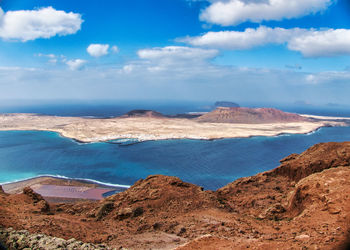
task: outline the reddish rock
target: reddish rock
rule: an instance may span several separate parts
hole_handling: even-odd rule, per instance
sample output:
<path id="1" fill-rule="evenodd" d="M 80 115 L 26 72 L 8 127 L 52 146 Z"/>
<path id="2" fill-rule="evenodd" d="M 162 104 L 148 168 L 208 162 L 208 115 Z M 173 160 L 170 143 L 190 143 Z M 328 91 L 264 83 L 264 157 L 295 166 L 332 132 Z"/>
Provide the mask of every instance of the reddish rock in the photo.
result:
<path id="1" fill-rule="evenodd" d="M 33 200 L 34 203 L 36 203 L 42 200 L 44 200 L 42 196 L 39 194 L 35 192 L 29 187 L 25 187 L 23 190 L 23 194 L 24 194 Z"/>
<path id="2" fill-rule="evenodd" d="M 280 110 L 272 108 L 256 108 L 226 107 L 219 107 L 213 111 L 205 114 L 195 119 L 201 122 L 226 123 L 241 123 L 250 124 L 267 123 L 288 122 L 292 122 L 309 121 L 309 119 L 301 116 L 297 114 L 284 112 Z"/>
<path id="3" fill-rule="evenodd" d="M 285 176 L 292 180 L 297 181 L 314 173 L 320 172 L 326 169 L 334 167 L 343 166 L 350 166 L 350 142 L 336 143 L 332 142 L 330 143 L 323 143 L 317 144 L 313 146 L 301 154 L 299 155 L 294 154 L 288 157 L 283 160 L 281 166 L 269 172 L 269 175 L 280 175 Z"/>

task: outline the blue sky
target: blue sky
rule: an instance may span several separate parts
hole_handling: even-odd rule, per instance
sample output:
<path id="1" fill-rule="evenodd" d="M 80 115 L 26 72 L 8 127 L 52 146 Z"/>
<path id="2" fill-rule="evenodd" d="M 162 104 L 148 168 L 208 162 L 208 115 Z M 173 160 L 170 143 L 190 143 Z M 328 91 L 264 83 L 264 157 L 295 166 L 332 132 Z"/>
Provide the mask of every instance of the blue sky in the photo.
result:
<path id="1" fill-rule="evenodd" d="M 107 99 L 124 100 L 130 99 L 151 100 L 167 99 L 176 100 L 219 100 L 246 101 L 253 100 L 264 103 L 292 103 L 298 101 L 315 104 L 337 103 L 350 105 L 350 56 L 350 4 L 345 0 L 149 0 L 110 0 L 96 1 L 76 0 L 72 1 L 60 0 L 1 0 L 0 5 L 0 99 Z"/>

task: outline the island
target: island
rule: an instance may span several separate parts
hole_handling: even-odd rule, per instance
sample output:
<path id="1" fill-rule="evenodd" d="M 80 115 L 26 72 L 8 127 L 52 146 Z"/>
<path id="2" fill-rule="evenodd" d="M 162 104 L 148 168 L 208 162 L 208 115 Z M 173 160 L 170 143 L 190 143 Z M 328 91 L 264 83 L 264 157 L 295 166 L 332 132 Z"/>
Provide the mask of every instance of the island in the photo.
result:
<path id="1" fill-rule="evenodd" d="M 174 139 L 200 139 L 207 140 L 229 138 L 260 136 L 274 136 L 282 134 L 299 134 L 309 133 L 325 126 L 341 126 L 345 124 L 344 121 L 328 119 L 317 119 L 317 117 L 309 117 L 291 113 L 287 113 L 273 108 L 252 108 L 230 107 L 219 107 L 212 111 L 201 115 L 173 116 L 167 116 L 155 111 L 147 110 L 137 110 L 131 111 L 124 115 L 119 117 L 105 119 L 97 118 L 71 117 L 50 116 L 34 114 L 0 114 L 0 131 L 11 130 L 30 130 L 51 131 L 56 132 L 65 137 L 73 139 L 80 142 L 97 142 L 114 140 L 119 139 L 134 139 L 140 141 Z"/>
<path id="2" fill-rule="evenodd" d="M 217 107 L 240 107 L 240 105 L 234 102 L 228 101 L 219 101 L 215 102 L 214 106 Z"/>

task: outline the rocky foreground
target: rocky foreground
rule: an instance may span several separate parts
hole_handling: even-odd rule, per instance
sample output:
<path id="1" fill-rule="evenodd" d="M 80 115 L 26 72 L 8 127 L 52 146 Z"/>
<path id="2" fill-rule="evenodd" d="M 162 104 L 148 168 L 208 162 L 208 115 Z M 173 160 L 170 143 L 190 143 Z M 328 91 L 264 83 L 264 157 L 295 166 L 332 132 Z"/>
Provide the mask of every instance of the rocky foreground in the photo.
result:
<path id="1" fill-rule="evenodd" d="M 93 249 L 103 243 L 103 247 L 135 249 L 261 249 L 346 249 L 345 244 L 350 231 L 350 142 L 342 143 L 325 143 L 317 144 L 301 154 L 293 154 L 281 160 L 281 165 L 275 169 L 250 177 L 239 179 L 216 191 L 204 191 L 201 187 L 182 181 L 175 177 L 155 175 L 138 181 L 129 189 L 98 202 L 50 203 L 29 188 L 25 188 L 22 194 L 8 194 L 0 192 L 0 224 L 3 228 L 0 232 L 2 242 L 13 249 L 23 249 L 31 244 L 38 244 L 44 236 L 49 243 L 52 237 L 63 244 L 81 244 L 76 249 L 82 249 L 83 244 L 93 244 L 89 249 Z"/>

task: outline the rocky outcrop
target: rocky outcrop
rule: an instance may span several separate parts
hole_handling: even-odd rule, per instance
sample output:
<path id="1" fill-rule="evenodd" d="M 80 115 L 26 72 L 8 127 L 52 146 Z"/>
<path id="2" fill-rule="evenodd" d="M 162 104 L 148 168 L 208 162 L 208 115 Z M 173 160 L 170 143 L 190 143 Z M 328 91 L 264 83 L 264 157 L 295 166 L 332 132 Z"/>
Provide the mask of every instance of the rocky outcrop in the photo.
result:
<path id="1" fill-rule="evenodd" d="M 61 238 L 53 237 L 48 236 L 43 234 L 31 234 L 26 230 L 22 230 L 16 231 L 11 228 L 5 229 L 0 227 L 0 243 L 10 250 L 33 249 L 53 250 L 60 249 L 74 250 L 79 249 L 83 250 L 106 249 L 113 249 L 103 244 L 96 245 L 82 242 L 73 238 L 68 240 L 65 240 Z"/>
<path id="2" fill-rule="evenodd" d="M 330 168 L 337 168 L 343 166 L 350 166 L 350 142 L 336 143 L 331 143 L 323 143 L 317 144 L 300 154 L 293 154 L 281 160 L 281 165 L 273 170 L 258 174 L 258 175 L 239 179 L 218 190 L 217 193 L 219 198 L 231 209 L 242 213 L 246 213 L 263 218 L 280 218 L 286 215 L 281 212 L 276 212 L 272 215 L 267 213 L 266 209 L 281 211 L 286 210 L 288 201 L 285 199 L 290 192 L 297 192 L 294 198 L 306 202 L 306 197 L 301 194 L 302 188 L 295 188 L 298 182 L 309 176 L 323 171 Z M 276 210 L 276 206 L 280 206 L 284 207 Z M 315 194 L 326 192 L 325 189 Z M 299 208 L 304 205 L 298 205 Z M 340 171 L 338 168 L 335 172 Z"/>
<path id="3" fill-rule="evenodd" d="M 25 187 L 23 190 L 23 194 L 30 198 L 36 207 L 38 211 L 39 212 L 46 213 L 50 211 L 50 207 L 47 201 L 39 194 L 35 192 L 29 187 Z"/>
<path id="4" fill-rule="evenodd" d="M 218 205 L 216 197 L 212 191 L 205 191 L 199 186 L 184 182 L 176 177 L 158 175 L 154 175 L 138 181 L 126 191 L 114 195 L 106 199 L 99 207 L 95 209 L 96 217 L 100 218 L 108 216 L 118 220 L 129 218 L 137 217 L 145 213 L 149 216 L 157 216 L 157 214 L 176 213 L 182 213 L 198 209 L 204 207 L 215 207 Z"/>
<path id="5" fill-rule="evenodd" d="M 289 196 L 288 203 L 288 212 L 291 217 L 298 216 L 302 214 L 309 216 L 316 213 L 321 210 L 333 215 L 338 214 L 350 215 L 350 196 L 343 194 L 350 194 L 350 167 L 340 167 L 336 168 L 328 169 L 319 173 L 313 174 L 299 181 L 291 195 Z M 326 217 L 327 213 L 325 213 Z"/>
<path id="6" fill-rule="evenodd" d="M 309 121 L 308 119 L 303 117 L 296 114 L 283 112 L 283 111 L 271 108 L 256 108 L 230 107 L 219 107 L 213 111 L 205 114 L 195 119 L 200 122 L 223 123 L 236 123 L 253 124 L 266 123 L 289 122 L 294 122 Z"/>
<path id="7" fill-rule="evenodd" d="M 350 166 L 350 142 L 339 143 L 331 142 L 329 143 L 323 143 L 317 144 L 311 147 L 307 150 L 299 155 L 297 154 L 293 154 L 281 160 L 281 165 L 277 168 L 269 172 L 269 176 L 277 176 L 275 175 L 285 176 L 294 181 L 298 181 L 314 173 L 320 172 L 325 169 L 342 166 Z"/>

